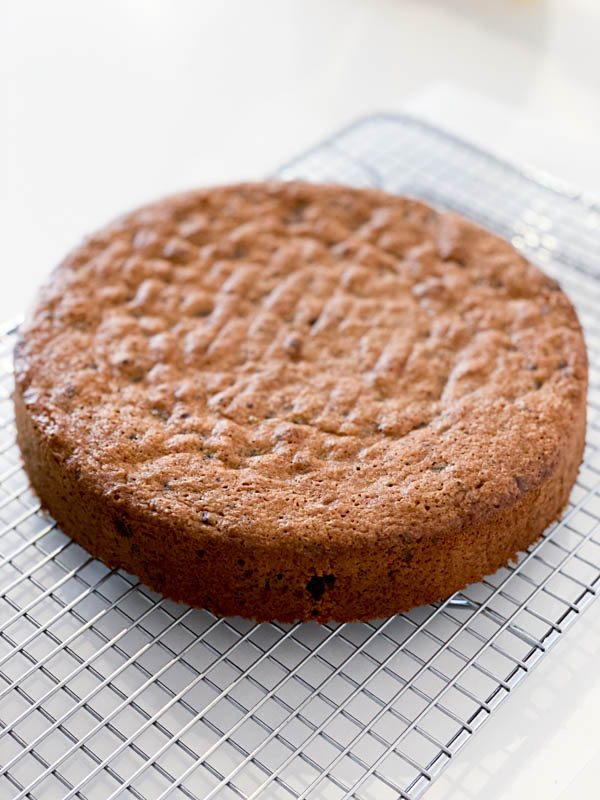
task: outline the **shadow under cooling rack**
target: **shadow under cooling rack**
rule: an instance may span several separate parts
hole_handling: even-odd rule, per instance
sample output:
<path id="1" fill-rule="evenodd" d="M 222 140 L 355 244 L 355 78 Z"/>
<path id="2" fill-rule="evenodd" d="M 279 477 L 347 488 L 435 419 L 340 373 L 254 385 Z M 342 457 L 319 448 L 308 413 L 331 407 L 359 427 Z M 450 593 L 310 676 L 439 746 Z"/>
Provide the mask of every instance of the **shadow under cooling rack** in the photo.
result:
<path id="1" fill-rule="evenodd" d="M 441 604 L 365 624 L 256 624 L 239 619 L 224 619 L 165 600 L 120 571 L 109 570 L 66 537 L 40 509 L 26 482 L 15 441 L 11 402 L 13 326 L 6 326 L 0 343 L 0 799 L 133 798 L 317 798 L 321 800 L 417 798 L 595 595 L 600 577 L 600 381 L 599 279 L 594 266 L 600 247 L 600 213 L 595 206 L 414 119 L 381 115 L 359 121 L 283 168 L 282 177 L 378 186 L 392 192 L 406 192 L 458 211 L 498 231 L 559 280 L 575 304 L 586 332 L 590 362 L 589 424 L 585 459 L 566 514 L 519 561 Z"/>

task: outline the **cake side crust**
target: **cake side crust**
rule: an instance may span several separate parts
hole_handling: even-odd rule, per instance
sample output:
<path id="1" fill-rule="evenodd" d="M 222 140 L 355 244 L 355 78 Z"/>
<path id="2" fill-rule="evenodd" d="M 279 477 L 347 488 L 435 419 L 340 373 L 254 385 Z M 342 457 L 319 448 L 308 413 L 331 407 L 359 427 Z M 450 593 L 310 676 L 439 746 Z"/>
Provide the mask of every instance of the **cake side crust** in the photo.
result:
<path id="1" fill-rule="evenodd" d="M 322 622 L 362 620 L 384 617 L 442 599 L 495 571 L 537 540 L 549 523 L 556 519 L 566 504 L 581 461 L 585 439 L 585 409 L 574 422 L 553 471 L 538 488 L 523 493 L 512 504 L 500 509 L 487 509 L 488 514 L 459 532 L 408 541 L 405 536 L 358 542 L 354 549 L 345 542 L 331 542 L 329 548 L 298 548 L 293 542 L 275 547 L 261 547 L 240 538 L 212 534 L 211 530 L 177 528 L 166 519 L 159 520 L 146 509 L 111 506 L 94 492 L 86 489 L 71 467 L 61 461 L 37 429 L 17 389 L 15 403 L 18 439 L 27 473 L 43 504 L 66 533 L 110 567 L 122 568 L 172 600 L 210 609 L 218 616 L 245 615 L 260 622 L 274 619 L 284 622 L 315 620 Z"/>

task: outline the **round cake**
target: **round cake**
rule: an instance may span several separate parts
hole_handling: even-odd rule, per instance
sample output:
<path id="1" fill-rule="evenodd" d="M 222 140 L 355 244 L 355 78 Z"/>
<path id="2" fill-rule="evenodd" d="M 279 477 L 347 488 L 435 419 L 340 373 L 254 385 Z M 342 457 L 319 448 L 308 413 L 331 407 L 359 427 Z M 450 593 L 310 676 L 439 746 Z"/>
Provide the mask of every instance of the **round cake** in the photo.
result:
<path id="1" fill-rule="evenodd" d="M 167 198 L 122 217 L 82 243 L 53 272 L 21 328 L 15 354 L 17 437 L 31 483 L 64 532 L 111 567 L 122 568 L 173 600 L 258 620 L 356 620 L 385 616 L 446 597 L 499 568 L 532 543 L 565 506 L 581 460 L 585 433 L 587 366 L 585 344 L 577 316 L 560 286 L 494 235 L 450 213 L 439 213 L 418 201 L 377 191 L 299 183 L 266 182 L 200 190 Z"/>

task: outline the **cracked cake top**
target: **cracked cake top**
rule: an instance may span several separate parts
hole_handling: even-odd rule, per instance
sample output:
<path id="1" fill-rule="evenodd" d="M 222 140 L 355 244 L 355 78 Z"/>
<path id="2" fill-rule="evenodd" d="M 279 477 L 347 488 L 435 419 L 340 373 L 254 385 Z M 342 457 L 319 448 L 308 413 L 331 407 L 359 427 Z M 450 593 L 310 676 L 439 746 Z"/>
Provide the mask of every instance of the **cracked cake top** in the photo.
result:
<path id="1" fill-rule="evenodd" d="M 191 516 L 216 534 L 241 534 L 266 542 L 293 534 L 307 541 L 339 535 L 378 537 L 392 532 L 409 540 L 458 527 L 538 486 L 553 469 L 585 390 L 586 360 L 582 334 L 575 312 L 560 287 L 502 240 L 470 223 L 412 200 L 372 190 L 271 182 L 196 191 L 171 197 L 124 216 L 80 244 L 52 274 L 20 332 L 15 364 L 17 383 L 30 413 L 54 452 L 95 492 L 169 516 Z"/>

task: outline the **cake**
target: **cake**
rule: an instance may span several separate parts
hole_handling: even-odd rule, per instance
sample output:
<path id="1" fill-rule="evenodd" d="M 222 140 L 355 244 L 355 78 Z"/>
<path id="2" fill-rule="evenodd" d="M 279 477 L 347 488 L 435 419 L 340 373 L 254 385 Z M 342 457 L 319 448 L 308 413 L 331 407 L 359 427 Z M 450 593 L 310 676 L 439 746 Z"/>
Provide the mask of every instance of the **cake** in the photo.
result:
<path id="1" fill-rule="evenodd" d="M 17 437 L 31 484 L 62 530 L 110 567 L 122 568 L 172 600 L 258 620 L 358 620 L 386 616 L 441 599 L 497 570 L 534 542 L 565 507 L 581 461 L 585 437 L 587 362 L 583 336 L 575 311 L 560 286 L 500 238 L 451 213 L 437 211 L 416 200 L 372 190 L 291 182 L 263 182 L 200 190 L 169 197 L 124 216 L 85 240 L 53 271 L 21 327 L 15 352 Z"/>

